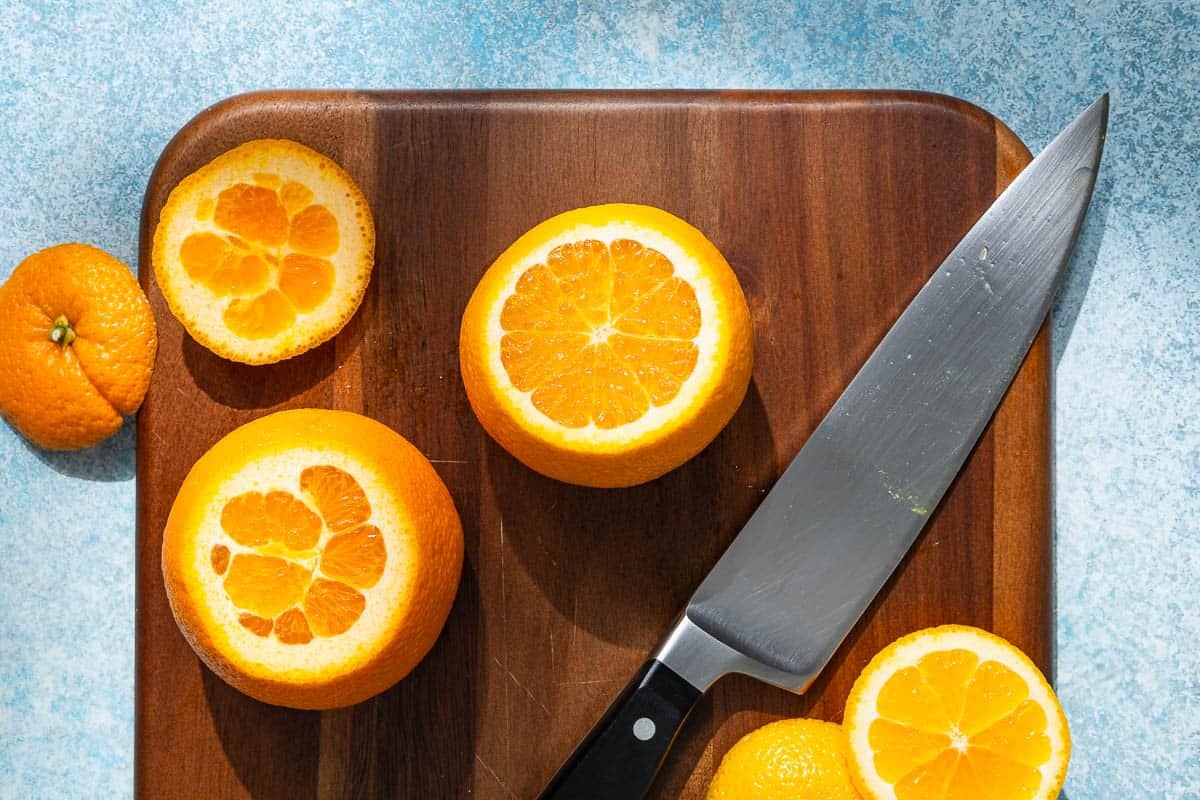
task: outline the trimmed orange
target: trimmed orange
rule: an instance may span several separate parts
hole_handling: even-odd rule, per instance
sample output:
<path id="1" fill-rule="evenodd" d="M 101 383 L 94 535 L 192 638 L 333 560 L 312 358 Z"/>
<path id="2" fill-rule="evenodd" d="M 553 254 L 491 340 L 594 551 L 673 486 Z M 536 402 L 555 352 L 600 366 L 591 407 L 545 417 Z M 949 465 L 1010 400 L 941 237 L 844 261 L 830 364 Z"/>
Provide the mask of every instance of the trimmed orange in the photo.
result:
<path id="1" fill-rule="evenodd" d="M 897 640 L 874 657 L 856 681 L 847 700 L 844 723 L 849 739 L 851 773 L 862 795 L 870 800 L 1053 800 L 1062 788 L 1071 751 L 1068 725 L 1055 694 L 1033 662 L 1011 643 L 980 629 L 955 624 L 921 630 Z"/>
<path id="2" fill-rule="evenodd" d="M 403 437 L 376 421 L 348 412 L 309 409 L 278 412 L 241 426 L 223 438 L 198 460 L 185 479 L 170 512 L 163 538 L 162 565 L 169 602 L 183 635 L 206 664 L 232 686 L 266 703 L 317 710 L 354 704 L 387 689 L 412 670 L 432 646 L 444 624 L 456 594 L 463 557 L 462 528 L 449 493 L 428 461 Z"/>
<path id="3" fill-rule="evenodd" d="M 724 756 L 707 792 L 706 800 L 850 800 L 861 800 L 847 771 L 845 734 L 839 724 L 810 719 L 787 719 L 768 724 L 742 737 Z"/>
<path id="4" fill-rule="evenodd" d="M 156 327 L 150 306 L 128 266 L 94 246 L 73 243 L 51 247 L 27 257 L 0 288 L 0 412 L 14 427 L 35 444 L 45 449 L 62 450 L 91 446 L 116 433 L 125 417 L 138 411 L 148 387 L 157 351 Z"/>
<path id="5" fill-rule="evenodd" d="M 643 205 L 611 204 L 566 211 L 536 226 L 505 250 L 484 274 L 465 309 L 460 332 L 461 369 L 470 404 L 487 432 L 514 456 L 539 473 L 567 482 L 598 487 L 628 486 L 649 481 L 681 465 L 709 444 L 732 417 L 747 390 L 752 366 L 753 341 L 749 310 L 736 276 L 716 247 L 691 225 L 665 211 Z"/>
<path id="6" fill-rule="evenodd" d="M 156 278 L 171 311 L 198 342 L 224 358 L 251 364 L 271 363 L 299 354 L 332 338 L 349 321 L 361 302 L 373 268 L 375 235 L 371 213 L 363 194 L 348 173 L 326 156 L 293 141 L 263 138 L 232 149 L 180 181 L 163 207 L 154 238 L 153 261 Z"/>

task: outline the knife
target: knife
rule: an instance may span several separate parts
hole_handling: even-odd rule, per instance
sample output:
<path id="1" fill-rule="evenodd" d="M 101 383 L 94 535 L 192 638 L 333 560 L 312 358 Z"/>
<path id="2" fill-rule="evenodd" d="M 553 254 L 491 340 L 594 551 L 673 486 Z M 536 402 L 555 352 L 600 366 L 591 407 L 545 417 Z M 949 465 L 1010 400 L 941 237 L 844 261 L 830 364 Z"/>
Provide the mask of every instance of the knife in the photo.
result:
<path id="1" fill-rule="evenodd" d="M 1048 312 L 1087 211 L 1103 149 L 1109 105 L 1106 93 L 1069 124 L 993 203 L 948 256 L 894 324 L 693 595 L 669 634 L 541 793 L 542 800 L 619 800 L 644 797 L 687 715 L 703 693 L 725 674 L 742 673 L 799 694 L 807 689 L 904 556 L 964 462 L 999 403 Z"/>

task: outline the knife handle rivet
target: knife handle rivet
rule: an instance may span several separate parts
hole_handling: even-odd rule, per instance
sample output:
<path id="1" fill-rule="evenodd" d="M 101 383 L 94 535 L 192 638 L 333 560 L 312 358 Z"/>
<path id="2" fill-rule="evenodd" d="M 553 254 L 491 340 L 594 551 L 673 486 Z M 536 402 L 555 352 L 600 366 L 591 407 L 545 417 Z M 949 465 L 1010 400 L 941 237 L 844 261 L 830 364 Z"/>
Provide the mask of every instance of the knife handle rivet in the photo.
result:
<path id="1" fill-rule="evenodd" d="M 641 717 L 636 720 L 632 727 L 633 735 L 640 741 L 647 741 L 654 737 L 656 730 L 656 725 L 652 720 L 646 717 Z"/>

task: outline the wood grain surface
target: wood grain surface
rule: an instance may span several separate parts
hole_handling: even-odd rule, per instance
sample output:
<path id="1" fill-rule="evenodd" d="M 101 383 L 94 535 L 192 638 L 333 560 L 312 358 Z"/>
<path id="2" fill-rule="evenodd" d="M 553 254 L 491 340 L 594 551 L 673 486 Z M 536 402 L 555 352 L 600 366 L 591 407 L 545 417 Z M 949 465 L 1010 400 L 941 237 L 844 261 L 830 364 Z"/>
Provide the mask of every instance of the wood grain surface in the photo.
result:
<path id="1" fill-rule="evenodd" d="M 141 275 L 160 326 L 158 369 L 138 422 L 137 791 L 138 798 L 528 798 L 534 795 L 658 641 L 691 592 L 927 276 L 1030 157 L 1022 144 L 994 118 L 958 100 L 922 94 L 827 92 L 292 93 L 236 97 L 202 113 L 167 147 L 147 190 L 141 234 Z M 454 611 L 435 649 L 409 677 L 380 697 L 349 709 L 320 713 L 271 708 L 238 694 L 204 668 L 181 637 L 168 609 L 160 572 L 160 536 L 174 495 L 194 459 L 235 426 L 277 409 L 307 406 L 349 409 L 379 419 L 413 441 L 433 462 L 453 493 L 467 535 L 466 563 Z M 742 282 L 755 320 L 756 364 L 750 392 L 730 425 L 700 456 L 654 483 L 627 490 L 591 490 L 557 483 L 528 470 L 489 439 L 474 420 L 460 383 L 456 345 L 459 317 L 477 280 L 506 245 L 543 218 L 574 207 L 612 200 L 658 205 L 696 224 L 723 251 Z M 292 138 L 333 157 L 355 177 L 371 203 L 378 230 L 377 265 L 362 309 L 333 342 L 278 366 L 248 367 L 221 360 L 189 338 L 167 310 L 150 268 L 151 236 L 166 195 L 183 176 L 232 146 L 259 136 Z M 807 715 L 839 721 L 850 682 L 873 653 L 898 635 L 939 622 L 973 623 L 1010 638 L 1048 669 L 1052 643 L 1049 451 L 1049 347 L 1044 329 L 996 417 L 918 543 L 808 694 L 799 697 L 735 676 L 719 683 L 688 722 L 656 786 L 655 797 L 700 798 L 722 754 L 745 732 L 775 717 Z"/>

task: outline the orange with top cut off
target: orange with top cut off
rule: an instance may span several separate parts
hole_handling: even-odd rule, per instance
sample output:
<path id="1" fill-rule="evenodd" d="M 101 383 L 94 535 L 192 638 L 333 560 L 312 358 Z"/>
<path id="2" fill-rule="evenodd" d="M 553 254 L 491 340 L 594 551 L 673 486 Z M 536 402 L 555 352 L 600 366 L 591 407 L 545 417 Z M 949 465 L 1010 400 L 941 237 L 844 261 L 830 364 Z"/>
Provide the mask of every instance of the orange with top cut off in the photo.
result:
<path id="1" fill-rule="evenodd" d="M 661 209 L 631 204 L 611 204 L 566 211 L 534 227 L 504 252 L 483 276 L 465 310 L 460 331 L 460 360 L 468 398 L 485 429 L 517 458 L 540 473 L 569 482 L 600 487 L 626 486 L 648 481 L 678 466 L 704 448 L 730 419 L 747 390 L 754 357 L 749 309 L 737 279 L 717 248 L 691 225 Z"/>
<path id="2" fill-rule="evenodd" d="M 211 669 L 238 689 L 267 702 L 304 708 L 326 708 L 357 702 L 385 689 L 409 671 L 432 645 L 453 601 L 462 559 L 462 532 L 449 495 L 431 466 L 408 442 L 381 424 L 349 412 L 302 410 L 276 413 L 242 426 L 217 443 L 190 471 L 171 510 L 163 540 L 163 569 L 172 610 L 186 638 Z"/>

